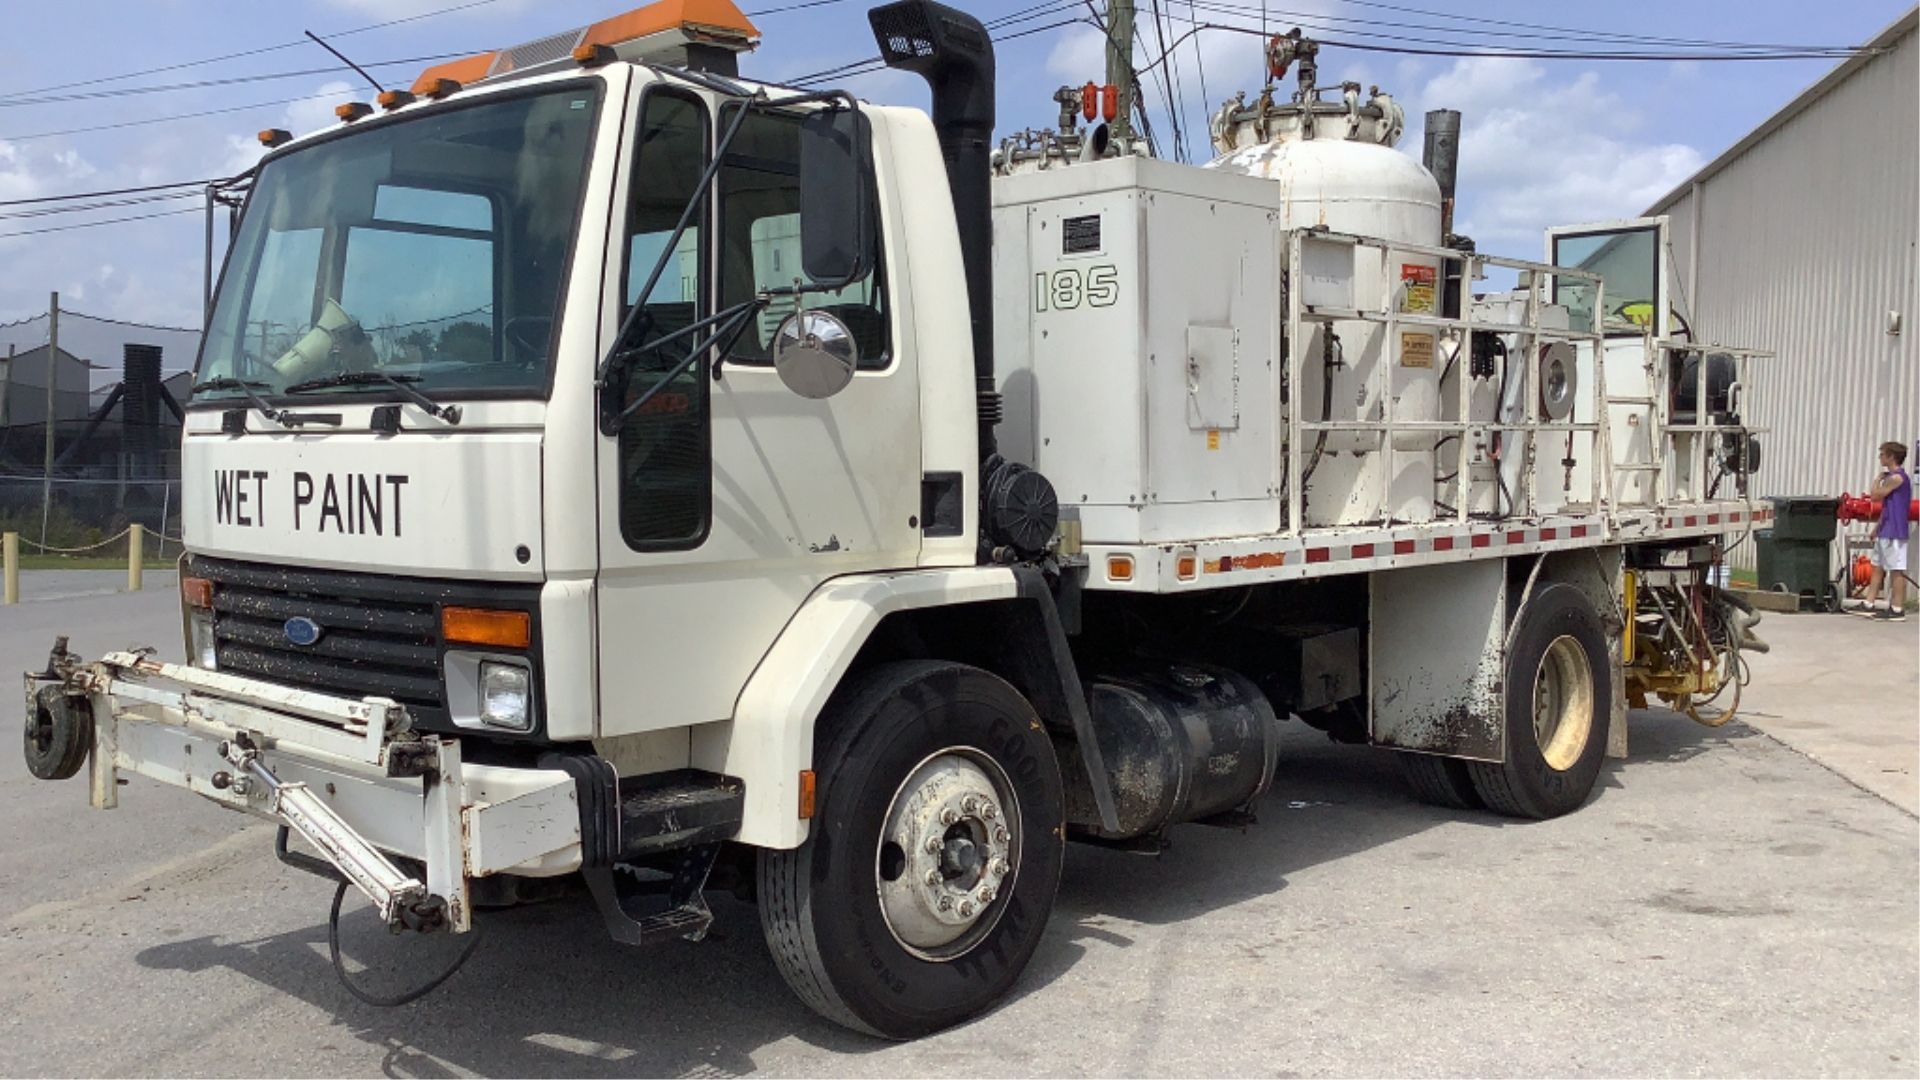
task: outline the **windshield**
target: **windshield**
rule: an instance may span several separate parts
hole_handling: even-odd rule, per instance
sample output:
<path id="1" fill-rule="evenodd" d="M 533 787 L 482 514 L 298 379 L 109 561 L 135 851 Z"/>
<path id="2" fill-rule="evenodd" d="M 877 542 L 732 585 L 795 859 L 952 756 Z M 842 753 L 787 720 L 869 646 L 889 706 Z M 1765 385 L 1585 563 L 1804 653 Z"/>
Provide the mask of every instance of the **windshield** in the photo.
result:
<path id="1" fill-rule="evenodd" d="M 431 394 L 444 391 L 513 396 L 543 394 L 554 320 L 579 202 L 598 93 L 597 85 L 563 87 L 377 125 L 272 159 L 262 168 L 234 242 L 200 358 L 199 381 L 239 377 L 267 397 L 303 383 L 362 372 L 383 372 Z M 392 389 L 385 381 L 363 378 L 324 392 L 366 393 Z M 236 389 L 203 390 L 196 399 L 239 397 Z"/>

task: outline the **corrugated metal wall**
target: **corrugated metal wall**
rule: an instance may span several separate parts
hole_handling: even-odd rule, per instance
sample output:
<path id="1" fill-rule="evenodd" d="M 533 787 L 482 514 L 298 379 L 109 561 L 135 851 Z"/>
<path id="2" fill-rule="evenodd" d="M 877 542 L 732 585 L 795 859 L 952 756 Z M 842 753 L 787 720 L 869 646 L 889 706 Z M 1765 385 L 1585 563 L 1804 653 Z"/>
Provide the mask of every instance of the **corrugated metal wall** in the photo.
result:
<path id="1" fill-rule="evenodd" d="M 1752 421 L 1773 431 L 1763 438 L 1762 467 L 1756 479 L 1761 495 L 1859 493 L 1877 471 L 1876 446 L 1889 438 L 1912 444 L 1920 435 L 1920 315 L 1916 301 L 1916 242 L 1920 235 L 1920 60 L 1911 28 L 1886 53 L 1874 58 L 1669 207 L 1678 280 L 1671 294 L 1702 341 L 1773 349 L 1780 355 L 1749 401 Z M 1889 311 L 1900 311 L 1905 324 L 1900 335 L 1887 333 Z M 1745 543 L 1736 555 L 1736 565 L 1751 567 L 1753 546 Z M 1686 296 L 1691 260 L 1699 258 L 1691 275 L 1697 295 Z"/>

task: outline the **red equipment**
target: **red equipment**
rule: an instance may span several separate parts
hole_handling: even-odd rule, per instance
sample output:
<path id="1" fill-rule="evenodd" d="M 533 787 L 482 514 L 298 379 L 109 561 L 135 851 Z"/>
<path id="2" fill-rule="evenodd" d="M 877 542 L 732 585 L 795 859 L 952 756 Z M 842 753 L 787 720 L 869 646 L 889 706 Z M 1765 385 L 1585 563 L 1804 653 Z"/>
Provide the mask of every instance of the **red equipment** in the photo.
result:
<path id="1" fill-rule="evenodd" d="M 1856 496 L 1843 493 L 1837 513 L 1838 519 L 1844 523 L 1859 521 L 1878 521 L 1881 516 L 1881 502 L 1864 495 Z M 1920 521 L 1920 501 L 1909 501 L 1909 521 Z"/>

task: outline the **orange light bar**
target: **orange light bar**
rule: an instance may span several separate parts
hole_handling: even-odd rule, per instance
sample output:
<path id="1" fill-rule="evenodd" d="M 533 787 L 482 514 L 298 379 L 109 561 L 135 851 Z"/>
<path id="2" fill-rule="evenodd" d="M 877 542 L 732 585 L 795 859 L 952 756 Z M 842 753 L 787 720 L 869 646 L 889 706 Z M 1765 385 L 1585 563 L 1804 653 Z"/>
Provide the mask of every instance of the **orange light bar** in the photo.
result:
<path id="1" fill-rule="evenodd" d="M 373 107 L 364 102 L 349 102 L 336 107 L 334 113 L 342 122 L 349 123 L 371 114 Z"/>
<path id="2" fill-rule="evenodd" d="M 209 579 L 194 577 L 183 577 L 180 582 L 181 591 L 183 602 L 190 607 L 202 609 L 212 608 L 213 584 Z"/>
<path id="3" fill-rule="evenodd" d="M 381 92 L 375 100 L 383 109 L 390 110 L 401 107 L 414 101 L 416 96 L 411 92 L 399 90 L 389 90 Z"/>
<path id="4" fill-rule="evenodd" d="M 261 145 L 269 148 L 276 147 L 290 140 L 292 136 L 288 130 L 274 128 L 261 130 L 256 137 Z"/>
<path id="5" fill-rule="evenodd" d="M 802 770 L 799 774 L 799 800 L 798 815 L 801 820 L 811 819 L 815 814 L 816 773 L 812 770 Z"/>
<path id="6" fill-rule="evenodd" d="M 530 614 L 524 611 L 511 611 L 449 606 L 442 609 L 441 620 L 442 635 L 448 643 L 455 643 L 524 649 L 530 647 L 531 633 Z"/>
<path id="7" fill-rule="evenodd" d="M 424 76 L 414 85 L 414 92 L 420 95 L 435 100 L 441 100 L 459 91 L 462 84 L 455 80 L 447 78 L 436 78 L 429 80 Z M 427 84 L 423 89 L 423 83 Z"/>
<path id="8" fill-rule="evenodd" d="M 416 80 L 411 88 L 413 93 L 433 97 L 439 97 L 445 94 L 434 92 L 442 81 L 455 83 L 455 87 L 483 78 L 488 74 L 497 55 L 497 51 L 490 51 L 461 59 L 451 61 L 428 68 Z"/>
<path id="9" fill-rule="evenodd" d="M 750 42 L 758 39 L 759 31 L 731 0 L 661 0 L 590 25 L 581 38 L 581 44 L 615 44 L 678 28 L 696 36 L 709 36 Z"/>

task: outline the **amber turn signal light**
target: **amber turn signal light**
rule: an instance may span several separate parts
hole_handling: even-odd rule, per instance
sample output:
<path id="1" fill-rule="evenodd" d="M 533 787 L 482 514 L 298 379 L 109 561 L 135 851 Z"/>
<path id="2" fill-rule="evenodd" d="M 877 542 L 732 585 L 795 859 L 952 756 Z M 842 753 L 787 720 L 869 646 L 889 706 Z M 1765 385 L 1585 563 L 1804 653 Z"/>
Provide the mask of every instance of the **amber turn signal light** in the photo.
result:
<path id="1" fill-rule="evenodd" d="M 180 585 L 183 602 L 189 607 L 207 609 L 212 608 L 213 584 L 209 579 L 194 577 L 186 577 L 181 579 Z"/>
<path id="2" fill-rule="evenodd" d="M 528 612 L 449 606 L 442 609 L 441 624 L 443 638 L 450 644 L 467 644 L 522 649 L 530 647 L 531 621 Z"/>
<path id="3" fill-rule="evenodd" d="M 288 130 L 275 128 L 258 131 L 257 138 L 261 145 L 270 148 L 276 147 L 291 140 L 291 134 Z"/>
<path id="4" fill-rule="evenodd" d="M 337 106 L 334 111 L 336 116 L 343 122 L 350 123 L 368 115 L 372 112 L 372 106 L 364 102 L 351 102 Z"/>

